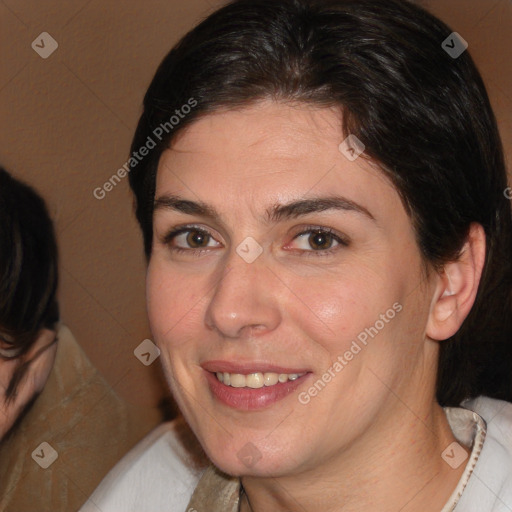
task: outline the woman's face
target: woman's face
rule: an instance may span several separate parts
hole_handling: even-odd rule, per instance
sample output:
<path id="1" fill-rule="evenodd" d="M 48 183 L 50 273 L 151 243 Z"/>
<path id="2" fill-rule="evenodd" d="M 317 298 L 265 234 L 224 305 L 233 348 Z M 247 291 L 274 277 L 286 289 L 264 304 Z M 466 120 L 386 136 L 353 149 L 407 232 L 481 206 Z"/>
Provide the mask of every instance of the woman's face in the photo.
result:
<path id="1" fill-rule="evenodd" d="M 434 388 L 437 345 L 424 337 L 432 296 L 432 283 L 426 282 L 413 228 L 395 189 L 377 167 L 338 148 L 343 141 L 338 110 L 264 101 L 242 110 L 211 114 L 193 123 L 161 157 L 157 175 L 153 249 L 147 275 L 148 312 L 170 387 L 182 411 L 213 463 L 232 475 L 287 475 L 315 467 L 403 419 L 406 403 L 419 403 Z"/>

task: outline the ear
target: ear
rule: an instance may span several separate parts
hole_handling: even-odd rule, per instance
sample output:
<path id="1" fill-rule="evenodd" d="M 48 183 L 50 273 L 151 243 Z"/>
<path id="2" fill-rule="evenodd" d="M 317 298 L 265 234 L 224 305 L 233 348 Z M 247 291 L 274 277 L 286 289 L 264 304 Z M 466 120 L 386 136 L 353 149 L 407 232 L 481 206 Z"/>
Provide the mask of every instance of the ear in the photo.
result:
<path id="1" fill-rule="evenodd" d="M 460 328 L 463 322 L 469 313 L 474 303 L 481 277 L 485 260 L 486 242 L 485 232 L 481 224 L 473 223 L 470 227 L 468 237 L 459 259 L 444 266 L 442 274 L 438 274 L 436 286 L 432 301 L 426 329 L 426 335 L 433 340 L 444 340 L 454 335 Z"/>

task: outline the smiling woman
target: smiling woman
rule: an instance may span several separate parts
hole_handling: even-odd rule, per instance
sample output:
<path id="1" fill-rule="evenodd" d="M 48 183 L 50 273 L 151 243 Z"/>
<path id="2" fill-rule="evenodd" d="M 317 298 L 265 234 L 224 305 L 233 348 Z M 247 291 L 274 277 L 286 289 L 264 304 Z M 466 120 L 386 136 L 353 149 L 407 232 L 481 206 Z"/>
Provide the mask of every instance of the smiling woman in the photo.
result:
<path id="1" fill-rule="evenodd" d="M 326 511 L 397 510 L 404 512 L 492 512 L 512 510 L 512 404 L 511 369 L 505 358 L 511 355 L 512 226 L 510 204 L 504 197 L 507 181 L 500 139 L 485 87 L 463 43 L 447 26 L 414 4 L 398 0 L 241 0 L 228 3 L 185 36 L 162 62 L 148 90 L 131 150 L 139 148 L 155 128 L 190 96 L 198 105 L 129 175 L 148 260 L 147 301 L 150 322 L 170 388 L 185 419 L 208 457 L 209 468 L 196 472 L 182 449 L 173 423 L 160 429 L 124 461 L 98 489 L 90 502 L 102 510 L 284 511 L 321 509 Z"/>

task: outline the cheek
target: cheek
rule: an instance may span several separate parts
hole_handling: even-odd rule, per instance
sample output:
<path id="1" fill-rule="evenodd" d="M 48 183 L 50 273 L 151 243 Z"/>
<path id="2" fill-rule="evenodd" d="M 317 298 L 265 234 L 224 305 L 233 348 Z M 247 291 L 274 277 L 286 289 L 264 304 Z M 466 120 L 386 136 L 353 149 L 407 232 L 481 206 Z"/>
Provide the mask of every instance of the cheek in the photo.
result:
<path id="1" fill-rule="evenodd" d="M 289 302 L 289 312 L 293 317 L 293 321 L 313 340 L 324 340 L 323 345 L 328 344 L 329 353 L 337 352 L 352 341 L 364 328 L 374 324 L 378 320 L 381 313 L 385 313 L 397 299 L 397 293 L 388 282 L 374 273 L 347 267 L 339 272 L 327 275 L 313 281 L 309 279 L 296 279 L 289 287 L 294 290 L 295 300 Z"/>
<path id="2" fill-rule="evenodd" d="M 186 334 L 197 328 L 197 322 L 200 321 L 199 314 L 204 293 L 201 278 L 192 279 L 188 276 L 184 276 L 178 272 L 174 272 L 158 261 L 152 259 L 148 268 L 146 283 L 147 309 L 151 330 L 157 344 L 161 349 L 163 345 L 175 347 L 185 344 L 186 340 Z"/>

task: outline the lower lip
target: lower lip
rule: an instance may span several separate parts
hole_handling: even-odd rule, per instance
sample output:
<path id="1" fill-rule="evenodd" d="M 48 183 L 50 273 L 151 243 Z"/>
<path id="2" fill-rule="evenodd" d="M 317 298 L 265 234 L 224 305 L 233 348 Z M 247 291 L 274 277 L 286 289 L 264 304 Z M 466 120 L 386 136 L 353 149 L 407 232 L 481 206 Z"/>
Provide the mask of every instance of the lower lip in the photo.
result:
<path id="1" fill-rule="evenodd" d="M 256 410 L 265 408 L 279 401 L 287 396 L 297 389 L 305 380 L 309 376 L 309 372 L 293 381 L 288 381 L 284 383 L 278 383 L 272 386 L 265 386 L 261 388 L 254 389 L 246 387 L 240 388 L 225 385 L 218 380 L 215 374 L 205 370 L 207 380 L 211 391 L 215 398 L 224 404 L 236 409 L 249 411 L 250 410 Z"/>

